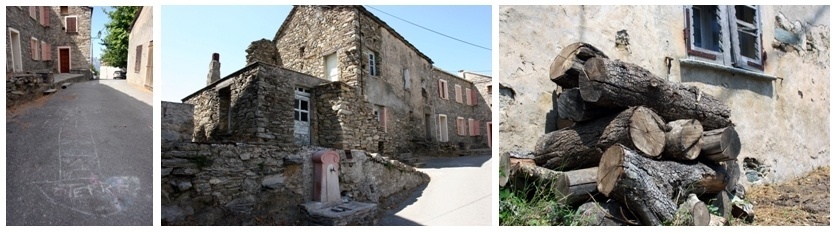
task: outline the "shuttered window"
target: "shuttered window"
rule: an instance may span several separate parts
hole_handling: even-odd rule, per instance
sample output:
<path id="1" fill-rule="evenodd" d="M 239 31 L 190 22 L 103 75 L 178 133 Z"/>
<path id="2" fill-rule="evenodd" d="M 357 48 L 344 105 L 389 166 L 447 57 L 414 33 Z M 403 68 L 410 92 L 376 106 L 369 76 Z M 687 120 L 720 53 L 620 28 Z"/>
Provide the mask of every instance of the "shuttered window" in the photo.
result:
<path id="1" fill-rule="evenodd" d="M 66 27 L 65 26 L 65 31 L 68 33 L 77 33 L 77 17 L 75 16 L 67 16 L 69 17 L 65 17 Z"/>
<path id="2" fill-rule="evenodd" d="M 139 73 L 141 69 L 142 53 L 142 45 L 140 45 L 136 47 L 135 63 L 134 68 L 135 73 Z"/>

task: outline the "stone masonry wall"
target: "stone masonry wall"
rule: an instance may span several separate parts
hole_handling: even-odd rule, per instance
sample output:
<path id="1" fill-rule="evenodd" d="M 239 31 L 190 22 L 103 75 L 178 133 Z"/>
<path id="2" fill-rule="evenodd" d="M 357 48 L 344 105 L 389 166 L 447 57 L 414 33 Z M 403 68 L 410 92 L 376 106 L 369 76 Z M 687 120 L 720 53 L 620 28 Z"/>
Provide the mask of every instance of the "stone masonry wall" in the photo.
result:
<path id="1" fill-rule="evenodd" d="M 254 41 L 250 44 L 246 50 L 246 64 L 257 62 L 263 62 L 269 64 L 275 65 L 280 67 L 284 64 L 281 61 L 278 51 L 274 43 L 266 39 L 262 39 L 260 40 Z"/>
<path id="2" fill-rule="evenodd" d="M 348 6 L 296 6 L 284 23 L 282 30 L 278 31 L 274 40 L 283 66 L 289 69 L 324 79 L 328 79 L 325 75 L 325 57 L 336 52 L 338 59 L 338 67 L 340 74 L 340 81 L 356 86 L 359 66 L 357 62 L 360 57 L 360 51 L 356 43 L 356 33 L 355 8 Z"/>
<path id="3" fill-rule="evenodd" d="M 23 70 L 18 72 L 58 72 L 59 60 L 58 48 L 66 46 L 70 49 L 71 73 L 80 73 L 91 77 L 90 68 L 91 24 L 92 8 L 85 6 L 68 6 L 68 14 L 61 15 L 59 6 L 51 6 L 46 8 L 49 15 L 49 26 L 40 25 L 40 18 L 44 11 L 38 6 L 35 20 L 29 16 L 29 7 L 25 6 L 18 7 L 14 6 L 6 6 L 7 36 L 10 30 L 17 30 L 20 34 L 20 51 Z M 30 47 L 30 38 L 35 38 L 39 41 L 45 41 L 52 46 L 52 57 L 51 61 L 34 60 Z M 77 16 L 77 33 L 67 33 L 64 28 L 64 16 Z M 6 39 L 7 72 L 12 72 L 12 45 L 8 35 Z"/>
<path id="4" fill-rule="evenodd" d="M 317 144 L 321 146 L 342 149 L 348 149 L 363 150 L 390 154 L 394 152 L 394 148 L 381 125 L 377 120 L 367 102 L 358 96 L 354 88 L 339 82 L 333 82 L 318 86 L 314 90 L 317 95 L 318 103 L 315 107 L 317 116 L 314 130 L 319 134 Z M 382 142 L 383 151 L 378 150 Z"/>
<path id="5" fill-rule="evenodd" d="M 738 162 L 751 161 L 742 168 L 749 174 L 740 180 L 744 184 L 777 182 L 796 178 L 817 167 L 829 165 L 829 131 L 823 130 L 829 123 L 829 48 L 830 36 L 829 6 L 759 6 L 763 48 L 767 58 L 762 74 L 777 77 L 773 80 L 738 72 L 684 64 L 681 60 L 690 58 L 687 53 L 684 35 L 685 16 L 683 6 L 500 6 L 499 11 L 499 76 L 507 94 L 500 106 L 501 151 L 532 151 L 535 141 L 531 135 L 541 135 L 556 128 L 554 102 L 558 91 L 548 76 L 549 66 L 554 58 L 564 47 L 576 42 L 585 42 L 597 47 L 610 57 L 642 66 L 660 78 L 695 86 L 728 105 L 742 144 Z M 624 36 L 616 40 L 620 30 L 625 30 Z"/>
<path id="6" fill-rule="evenodd" d="M 491 89 L 492 85 L 492 77 L 468 72 L 462 72 L 461 74 L 465 80 L 469 81 L 474 84 L 472 88 L 479 93 L 476 97 L 477 106 L 474 106 L 474 117 L 480 120 L 480 131 L 479 140 L 488 143 L 488 134 L 489 130 L 487 127 L 487 123 L 492 121 L 492 93 Z M 486 144 L 485 146 L 491 146 Z"/>
<path id="7" fill-rule="evenodd" d="M 257 81 L 261 69 L 257 66 L 249 66 L 231 75 L 231 77 L 192 96 L 186 98 L 183 102 L 194 105 L 194 142 L 216 142 L 233 141 L 259 142 L 263 140 L 257 136 L 256 119 L 256 109 L 259 104 L 259 87 Z M 229 87 L 229 110 L 221 109 L 220 90 Z M 229 120 L 229 126 L 225 125 L 225 119 Z"/>
<path id="8" fill-rule="evenodd" d="M 7 74 L 6 89 L 6 108 L 13 108 L 22 103 L 34 100 L 42 96 L 43 96 L 43 91 L 47 90 L 49 86 L 42 76 L 37 74 L 20 74 L 16 75 L 12 74 Z"/>
<path id="9" fill-rule="evenodd" d="M 479 103 L 475 106 L 470 106 L 466 104 L 465 90 L 468 88 L 472 90 L 476 88 L 472 83 L 464 79 L 441 70 L 437 69 L 433 71 L 433 78 L 431 91 L 433 111 L 432 122 L 434 126 L 434 138 L 442 147 L 459 149 L 480 148 L 488 148 L 485 127 L 481 127 L 485 122 L 490 121 L 490 115 L 478 110 L 485 106 L 484 102 Z M 448 142 L 439 142 L 439 114 L 443 114 L 447 116 L 447 124 Z M 480 135 L 471 137 L 470 133 L 468 119 L 479 120 L 480 130 Z M 441 99 L 439 96 L 439 89 L 438 80 L 443 80 L 447 81 L 447 93 L 448 99 Z M 458 117 L 464 118 L 465 135 L 459 135 L 456 126 Z M 456 101 L 455 85 L 461 86 L 461 103 Z"/>
<path id="10" fill-rule="evenodd" d="M 162 117 L 161 118 L 161 138 L 164 141 L 179 142 L 191 142 L 192 140 L 194 128 L 194 106 L 189 104 L 178 103 L 162 101 L 161 106 Z"/>
<path id="11" fill-rule="evenodd" d="M 313 163 L 310 156 L 315 152 L 324 149 L 319 147 L 280 147 L 265 145 L 233 144 L 173 143 L 162 143 L 162 224 L 167 225 L 288 225 L 303 224 L 298 205 L 313 200 Z M 396 161 L 388 161 L 362 151 L 340 151 L 340 188 L 345 198 L 358 201 L 379 203 L 400 195 L 393 195 L 402 192 L 409 192 L 430 180 L 427 175 Z"/>

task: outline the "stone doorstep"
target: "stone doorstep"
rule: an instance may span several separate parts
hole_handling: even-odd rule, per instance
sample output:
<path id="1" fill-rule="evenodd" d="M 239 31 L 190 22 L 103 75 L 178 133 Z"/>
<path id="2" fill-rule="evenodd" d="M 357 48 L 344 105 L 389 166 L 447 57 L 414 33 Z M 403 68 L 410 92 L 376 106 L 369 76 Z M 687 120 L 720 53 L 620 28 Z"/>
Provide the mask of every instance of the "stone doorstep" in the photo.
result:
<path id="1" fill-rule="evenodd" d="M 299 205 L 300 207 L 305 214 L 309 219 L 307 220 L 312 224 L 330 226 L 353 225 L 376 225 L 377 221 L 377 204 L 352 201 L 334 206 L 325 206 L 320 202 L 310 202 Z"/>

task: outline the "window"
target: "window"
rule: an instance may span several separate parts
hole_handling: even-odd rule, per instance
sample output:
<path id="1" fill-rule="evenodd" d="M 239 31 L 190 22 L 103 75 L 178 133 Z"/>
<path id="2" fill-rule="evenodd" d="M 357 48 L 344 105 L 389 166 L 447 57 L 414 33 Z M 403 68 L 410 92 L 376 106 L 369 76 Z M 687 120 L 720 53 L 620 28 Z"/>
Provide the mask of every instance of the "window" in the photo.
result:
<path id="1" fill-rule="evenodd" d="M 486 90 L 489 95 L 492 94 L 492 85 L 487 85 L 486 88 Z"/>
<path id="2" fill-rule="evenodd" d="M 42 6 L 41 9 L 41 13 L 40 22 L 42 26 L 49 27 L 49 17 L 50 15 L 48 9 L 50 8 L 47 6 Z"/>
<path id="3" fill-rule="evenodd" d="M 443 114 L 439 114 L 438 119 L 438 138 L 439 142 L 445 142 L 449 141 L 448 133 L 447 116 Z"/>
<path id="4" fill-rule="evenodd" d="M 457 125 L 456 123 L 457 131 L 457 135 L 464 136 L 462 135 L 467 135 L 466 126 L 467 126 L 464 118 L 462 117 L 457 117 Z"/>
<path id="5" fill-rule="evenodd" d="M 68 6 L 60 6 L 60 13 L 62 16 L 70 14 L 69 13 Z"/>
<path id="6" fill-rule="evenodd" d="M 465 96 L 466 104 L 469 106 L 474 105 L 472 104 L 476 101 L 473 100 L 473 94 L 470 88 L 465 88 Z"/>
<path id="7" fill-rule="evenodd" d="M 472 136 L 476 136 L 480 135 L 479 121 L 471 118 L 468 119 L 469 131 L 469 135 Z"/>
<path id="8" fill-rule="evenodd" d="M 68 33 L 77 33 L 77 17 L 75 16 L 68 16 L 66 17 L 65 18 L 65 31 Z"/>
<path id="9" fill-rule="evenodd" d="M 387 111 L 386 107 L 379 105 L 374 105 L 373 113 L 375 117 L 375 119 L 379 122 L 381 126 L 384 130 L 384 132 L 387 132 Z"/>
<path id="10" fill-rule="evenodd" d="M 470 90 L 470 96 L 472 100 L 472 105 L 475 106 L 477 105 L 478 101 L 478 92 L 475 90 Z"/>
<path id="11" fill-rule="evenodd" d="M 134 69 L 135 73 L 139 73 L 141 69 L 142 47 L 142 45 L 140 45 L 136 47 L 136 51 Z"/>
<path id="12" fill-rule="evenodd" d="M 230 119 L 232 115 L 231 102 L 231 90 L 229 86 L 222 88 L 218 91 L 219 104 L 218 115 L 219 119 L 218 126 L 219 132 L 230 133 L 232 132 L 231 125 L 231 121 Z"/>
<path id="13" fill-rule="evenodd" d="M 457 84 L 456 86 L 455 84 L 455 94 L 456 102 L 461 103 L 462 103 L 461 86 Z"/>
<path id="14" fill-rule="evenodd" d="M 448 90 L 447 81 L 445 80 L 439 80 L 438 86 L 439 96 L 440 99 L 448 99 Z"/>
<path id="15" fill-rule="evenodd" d="M 32 19 L 36 19 L 37 21 L 37 6 L 30 6 L 28 7 L 29 11 L 29 15 Z"/>
<path id="16" fill-rule="evenodd" d="M 751 70 L 763 70 L 764 57 L 762 41 L 762 33 L 759 10 L 758 6 L 741 5 L 733 6 L 695 6 L 686 7 L 686 19 L 685 36 L 689 56 L 696 57 L 716 63 L 728 66 Z"/>
<path id="17" fill-rule="evenodd" d="M 403 70 L 403 75 L 404 89 L 409 89 L 410 87 L 410 82 L 409 69 L 405 68 Z"/>
<path id="18" fill-rule="evenodd" d="M 39 40 L 33 37 L 30 41 L 30 48 L 31 58 L 34 60 L 40 60 L 40 51 L 39 46 L 40 48 Z"/>
<path id="19" fill-rule="evenodd" d="M 41 60 L 43 61 L 47 61 L 51 60 L 49 55 L 50 49 L 49 51 L 48 45 L 45 41 L 41 41 L 41 45 L 40 43 L 41 49 Z"/>
<path id="20" fill-rule="evenodd" d="M 375 52 L 370 52 L 366 55 L 368 56 L 369 72 L 371 76 L 379 76 L 379 73 L 377 61 L 377 53 Z"/>

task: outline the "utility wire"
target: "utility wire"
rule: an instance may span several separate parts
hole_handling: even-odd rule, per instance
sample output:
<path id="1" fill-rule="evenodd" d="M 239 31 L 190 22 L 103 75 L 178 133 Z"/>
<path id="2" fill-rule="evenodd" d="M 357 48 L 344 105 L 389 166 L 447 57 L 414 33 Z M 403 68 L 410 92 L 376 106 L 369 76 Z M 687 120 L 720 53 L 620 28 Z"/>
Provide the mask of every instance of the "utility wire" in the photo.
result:
<path id="1" fill-rule="evenodd" d="M 422 26 L 417 24 L 398 17 L 373 7 L 369 6 L 366 7 L 368 7 L 375 10 L 405 22 L 421 28 L 432 32 L 451 39 L 473 46 L 484 49 L 490 51 L 492 50 L 489 48 L 478 45 L 459 39 L 447 35 L 433 30 Z"/>

